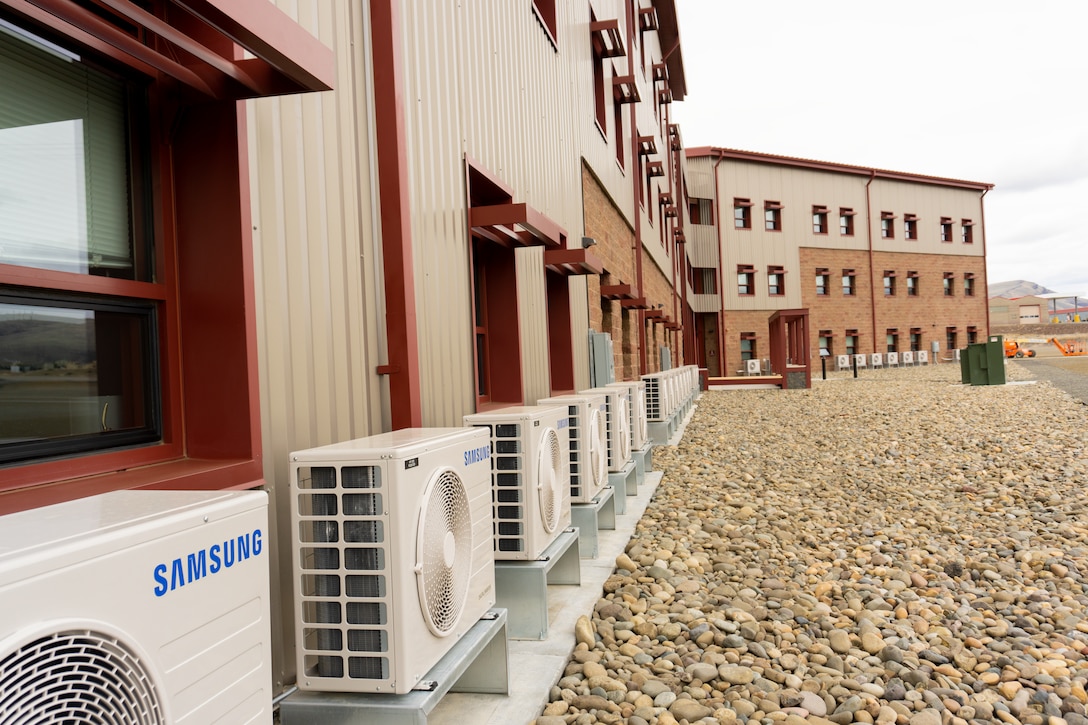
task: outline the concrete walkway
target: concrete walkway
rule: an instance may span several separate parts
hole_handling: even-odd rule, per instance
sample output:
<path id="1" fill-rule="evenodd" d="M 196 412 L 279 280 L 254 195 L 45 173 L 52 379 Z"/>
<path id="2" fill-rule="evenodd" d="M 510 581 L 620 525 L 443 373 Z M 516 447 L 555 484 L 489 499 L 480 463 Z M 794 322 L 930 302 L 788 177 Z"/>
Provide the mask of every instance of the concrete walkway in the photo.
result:
<path id="1" fill-rule="evenodd" d="M 510 640 L 508 646 L 510 669 L 510 694 L 506 696 L 453 693 L 448 694 L 430 715 L 427 725 L 524 725 L 536 719 L 548 700 L 549 690 L 560 678 L 575 645 L 574 624 L 580 616 L 590 614 L 602 594 L 604 581 L 614 572 L 616 557 L 625 550 L 634 530 L 662 477 L 662 471 L 649 471 L 636 496 L 627 496 L 625 514 L 617 514 L 616 530 L 599 531 L 599 553 L 597 559 L 581 559 L 581 586 L 548 586 L 549 636 L 545 641 Z"/>

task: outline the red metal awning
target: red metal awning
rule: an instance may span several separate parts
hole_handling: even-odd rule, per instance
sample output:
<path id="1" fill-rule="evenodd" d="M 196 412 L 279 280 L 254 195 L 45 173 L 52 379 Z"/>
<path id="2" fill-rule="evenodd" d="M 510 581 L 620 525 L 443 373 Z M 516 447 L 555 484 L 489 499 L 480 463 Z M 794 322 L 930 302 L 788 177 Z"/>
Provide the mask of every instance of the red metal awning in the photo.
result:
<path id="1" fill-rule="evenodd" d="M 567 276 L 595 274 L 599 276 L 604 270 L 604 262 L 586 249 L 550 249 L 544 251 L 544 265 L 550 271 Z"/>
<path id="2" fill-rule="evenodd" d="M 623 42 L 618 19 L 609 19 L 611 20 L 593 21 L 590 25 L 591 36 L 597 50 L 598 55 L 603 58 L 609 58 L 625 56 L 626 52 Z"/>
<path id="3" fill-rule="evenodd" d="M 24 19 L 70 38 L 74 43 L 117 60 L 149 76 L 169 76 L 202 95 L 223 101 L 331 89 L 335 75 L 335 54 L 268 0 L 168 0 L 161 17 L 125 0 L 97 0 L 99 13 L 71 0 L 0 0 L 0 4 Z M 243 49 L 253 57 L 244 57 Z"/>
<path id="4" fill-rule="evenodd" d="M 638 293 L 630 284 L 624 283 L 619 284 L 605 285 L 601 285 L 600 290 L 600 294 L 602 298 L 614 300 L 633 300 L 638 298 Z"/>
<path id="5" fill-rule="evenodd" d="M 470 225 L 474 234 L 506 246 L 530 246 L 543 245 L 547 247 L 562 247 L 566 235 L 564 230 L 556 223 L 524 202 L 503 204 L 470 207 L 469 212 Z"/>

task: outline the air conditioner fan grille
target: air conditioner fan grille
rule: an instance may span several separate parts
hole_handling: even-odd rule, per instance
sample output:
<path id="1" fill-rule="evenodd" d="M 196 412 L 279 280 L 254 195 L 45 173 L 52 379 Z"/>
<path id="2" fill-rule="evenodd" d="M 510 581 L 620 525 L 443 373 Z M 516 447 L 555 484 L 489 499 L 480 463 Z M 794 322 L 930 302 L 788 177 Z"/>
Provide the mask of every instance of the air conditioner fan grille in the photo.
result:
<path id="1" fill-rule="evenodd" d="M 554 532 L 558 526 L 562 512 L 563 493 L 562 486 L 570 484 L 559 481 L 562 468 L 562 457 L 564 453 L 561 449 L 558 435 L 555 429 L 549 428 L 543 433 L 538 457 L 538 479 L 541 521 L 548 534 Z"/>
<path id="2" fill-rule="evenodd" d="M 38 725 L 67 725 L 71 723 L 95 722 L 104 725 L 163 725 L 165 721 L 153 681 L 135 654 L 117 638 L 93 631 L 82 630 L 58 632 L 39 638 L 0 658 L 0 725 L 31 723 Z"/>
<path id="3" fill-rule="evenodd" d="M 439 472 L 430 481 L 424 495 L 419 517 L 419 529 L 417 533 L 417 580 L 422 614 L 430 630 L 437 636 L 446 636 L 452 633 L 459 620 L 465 605 L 471 573 L 472 547 L 471 514 L 468 495 L 463 481 L 454 471 L 447 469 Z"/>

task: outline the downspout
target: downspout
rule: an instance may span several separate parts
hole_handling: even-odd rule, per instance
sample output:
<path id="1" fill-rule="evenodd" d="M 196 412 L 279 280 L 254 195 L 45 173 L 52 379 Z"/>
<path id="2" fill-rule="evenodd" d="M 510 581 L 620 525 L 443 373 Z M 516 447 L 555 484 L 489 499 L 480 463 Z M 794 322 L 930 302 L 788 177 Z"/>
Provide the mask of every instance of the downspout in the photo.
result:
<path id="1" fill-rule="evenodd" d="M 373 45 L 376 145 L 386 314 L 387 364 L 377 366 L 377 374 L 388 376 L 391 430 L 422 426 L 417 323 L 412 248 L 412 234 L 409 203 L 407 145 L 404 116 L 400 23 L 397 0 L 371 0 L 370 11 Z"/>
<path id="2" fill-rule="evenodd" d="M 677 289 L 677 267 L 683 263 L 679 253 L 681 248 L 676 239 L 675 232 L 678 222 L 666 223 L 663 218 L 662 223 L 665 228 L 666 243 L 671 249 L 671 280 L 673 304 L 673 318 L 677 323 L 682 325 Z M 675 196 L 674 171 L 673 155 L 668 131 L 670 124 L 669 108 L 665 107 L 665 143 L 667 148 L 666 159 L 670 161 L 668 173 L 668 188 L 674 195 L 674 203 L 680 200 L 680 196 Z M 671 343 L 675 349 L 675 360 L 674 365 L 678 367 L 681 363 L 679 348 L 682 346 L 680 342 L 682 336 L 680 331 L 673 331 Z M 680 208 L 678 204 L 676 220 L 682 219 Z M 682 279 L 687 276 L 681 271 L 680 275 Z"/>
<path id="3" fill-rule="evenodd" d="M 876 297 L 874 262 L 874 249 L 873 244 L 870 186 L 875 178 L 876 170 L 870 170 L 870 178 L 865 186 L 866 200 L 866 222 L 869 258 L 871 313 L 871 321 L 873 344 L 873 352 L 877 351 Z"/>
<path id="4" fill-rule="evenodd" d="M 718 250 L 718 291 L 720 303 L 720 309 L 717 330 L 719 342 L 718 356 L 719 360 L 719 376 L 727 377 L 727 370 L 725 364 L 726 355 L 725 338 L 725 285 L 723 273 L 723 260 L 724 252 L 722 240 L 722 230 L 720 197 L 718 177 L 718 167 L 724 158 L 719 148 L 718 158 L 714 165 L 712 173 L 714 182 L 714 201 L 716 217 L 715 224 Z"/>
<path id="5" fill-rule="evenodd" d="M 636 283 L 640 297 L 646 298 L 646 291 L 644 287 L 643 262 L 643 248 L 641 214 L 639 200 L 641 181 L 639 170 L 640 163 L 638 139 L 637 118 L 635 104 L 631 102 L 629 113 L 631 160 L 633 169 L 632 178 Z M 648 374 L 647 342 L 645 328 L 646 323 L 645 310 L 638 310 L 638 319 L 639 376 Z M 627 31 L 627 46 L 629 54 L 633 52 L 635 35 L 634 30 L 635 19 L 633 5 L 628 2 L 625 12 Z M 633 73 L 633 61 L 628 54 L 628 69 Z M 620 132 L 617 128 L 617 143 L 620 143 Z"/>
<path id="6" fill-rule="evenodd" d="M 993 187 L 984 190 L 980 198 L 980 218 L 982 229 L 982 258 L 984 262 L 986 258 L 986 233 L 984 204 L 983 202 L 986 195 Z M 986 339 L 989 339 L 990 329 L 990 315 L 988 289 L 988 276 L 985 263 L 983 266 L 983 278 L 981 288 L 985 292 L 986 300 Z"/>

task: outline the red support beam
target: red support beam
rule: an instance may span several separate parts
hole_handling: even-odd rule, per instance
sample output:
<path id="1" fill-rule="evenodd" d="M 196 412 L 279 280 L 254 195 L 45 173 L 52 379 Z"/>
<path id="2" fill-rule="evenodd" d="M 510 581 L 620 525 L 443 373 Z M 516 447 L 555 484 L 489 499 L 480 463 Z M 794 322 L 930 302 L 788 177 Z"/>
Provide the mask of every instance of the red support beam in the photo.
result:
<path id="1" fill-rule="evenodd" d="M 418 345 L 408 181 L 407 141 L 403 105 L 403 62 L 400 44 L 399 5 L 395 0 L 373 0 L 370 4 L 373 45 L 374 83 L 374 107 L 377 137 L 383 140 L 377 146 L 377 162 L 379 181 L 386 313 L 385 317 L 391 410 L 391 426 L 393 430 L 422 426 Z"/>

